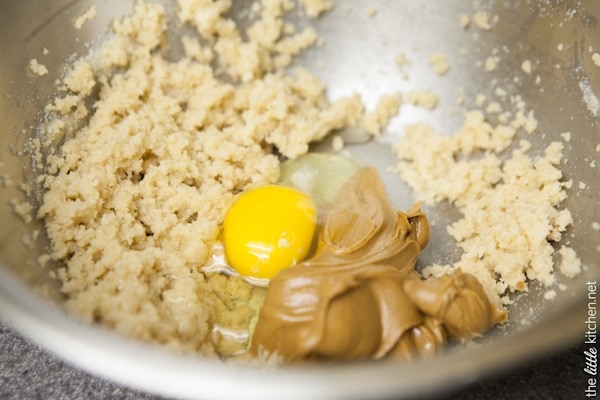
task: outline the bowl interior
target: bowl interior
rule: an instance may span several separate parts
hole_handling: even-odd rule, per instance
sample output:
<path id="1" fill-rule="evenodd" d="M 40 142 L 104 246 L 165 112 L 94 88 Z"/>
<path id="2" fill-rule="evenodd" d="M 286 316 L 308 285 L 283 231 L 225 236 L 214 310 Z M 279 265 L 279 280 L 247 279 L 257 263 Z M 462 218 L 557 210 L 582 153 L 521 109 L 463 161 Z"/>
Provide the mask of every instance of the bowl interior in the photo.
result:
<path id="1" fill-rule="evenodd" d="M 405 103 L 381 137 L 366 144 L 347 146 L 348 150 L 380 171 L 394 205 L 405 210 L 415 201 L 410 189 L 390 168 L 397 163 L 389 145 L 403 137 L 407 123 L 426 121 L 437 131 L 451 135 L 460 128 L 466 110 L 481 108 L 481 95 L 507 108 L 514 107 L 515 95 L 523 99 L 539 121 L 538 135 L 518 134 L 532 142 L 534 152 L 540 153 L 552 141 L 564 142 L 563 179 L 574 181 L 564 205 L 572 211 L 574 223 L 562 240 L 576 250 L 585 270 L 573 280 L 557 275 L 561 289 L 553 301 L 543 299 L 547 289 L 533 284 L 527 294 L 515 296 L 509 323 L 493 331 L 478 345 L 409 366 L 391 362 L 358 364 L 263 372 L 218 364 L 193 357 L 181 357 L 120 338 L 96 328 L 81 325 L 62 312 L 59 285 L 48 276 L 52 265 L 42 268 L 37 261 L 48 245 L 41 222 L 26 222 L 15 213 L 14 199 L 20 202 L 26 197 L 36 207 L 40 194 L 29 158 L 22 155 L 23 144 L 34 134 L 43 109 L 55 92 L 54 82 L 74 59 L 85 54 L 107 35 L 110 21 L 132 11 L 132 2 L 111 0 L 101 2 L 60 0 L 40 5 L 34 2 L 3 2 L 0 8 L 0 31 L 5 40 L 1 42 L 0 81 L 0 118 L 3 122 L 0 142 L 0 216 L 0 299 L 0 314 L 24 332 L 58 354 L 94 372 L 159 393 L 189 398 L 203 386 L 213 398 L 228 398 L 233 380 L 246 390 L 248 397 L 279 398 L 292 385 L 301 397 L 396 397 L 461 383 L 533 355 L 583 340 L 588 281 L 597 280 L 600 238 L 598 208 L 600 124 L 600 62 L 592 56 L 600 51 L 600 35 L 594 34 L 600 14 L 599 2 L 524 2 L 486 1 L 478 2 L 448 1 L 443 3 L 405 1 L 343 1 L 316 21 L 306 21 L 300 14 L 291 13 L 299 24 L 313 24 L 325 44 L 308 50 L 296 60 L 325 81 L 332 100 L 359 92 L 367 107 L 374 107 L 381 94 L 427 89 L 439 94 L 439 106 L 432 111 Z M 431 243 L 423 253 L 420 264 L 453 262 L 459 254 L 444 227 L 458 217 L 455 207 L 443 204 L 425 209 L 434 224 Z M 460 15 L 472 16 L 483 9 L 491 18 L 492 29 L 481 29 L 472 21 L 468 29 L 460 25 Z M 447 74 L 439 75 L 432 70 L 427 57 L 434 52 L 443 52 L 452 65 Z M 28 72 L 28 62 L 34 58 L 48 67 L 49 74 L 37 77 Z M 73 22 L 93 4 L 98 13 L 79 30 Z M 243 15 L 250 1 L 235 1 L 231 16 Z M 152 376 L 162 374 L 164 384 L 153 383 Z M 396 55 L 403 54 L 407 62 L 398 66 Z M 496 113 L 487 113 L 490 122 L 498 122 Z M 175 4 L 164 2 L 171 13 L 176 11 Z M 173 26 L 172 37 L 186 27 Z M 485 64 L 497 60 L 492 72 Z M 499 97 L 499 88 L 509 95 Z M 570 131 L 570 140 L 565 142 L 565 133 Z"/>

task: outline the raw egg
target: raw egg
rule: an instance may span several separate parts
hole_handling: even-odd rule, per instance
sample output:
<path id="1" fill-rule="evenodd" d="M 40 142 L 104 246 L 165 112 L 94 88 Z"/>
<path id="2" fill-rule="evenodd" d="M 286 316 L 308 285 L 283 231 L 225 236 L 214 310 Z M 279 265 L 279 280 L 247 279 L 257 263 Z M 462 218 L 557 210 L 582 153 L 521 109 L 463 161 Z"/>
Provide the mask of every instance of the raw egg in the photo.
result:
<path id="1" fill-rule="evenodd" d="M 302 261 L 309 253 L 316 227 L 317 212 L 315 204 L 311 197 L 297 190 L 282 186 L 271 185 L 244 192 L 233 205 L 225 217 L 223 228 L 223 242 L 228 263 L 243 276 L 265 279 L 270 279 L 280 270 Z"/>

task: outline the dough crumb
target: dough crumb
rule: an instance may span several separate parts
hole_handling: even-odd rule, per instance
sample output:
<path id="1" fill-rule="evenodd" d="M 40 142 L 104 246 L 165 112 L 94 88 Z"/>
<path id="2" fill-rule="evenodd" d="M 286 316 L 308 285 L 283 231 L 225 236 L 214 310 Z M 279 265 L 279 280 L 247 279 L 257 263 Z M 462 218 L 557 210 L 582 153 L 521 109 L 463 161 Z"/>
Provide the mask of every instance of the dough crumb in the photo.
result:
<path id="1" fill-rule="evenodd" d="M 478 94 L 475 99 L 475 104 L 479 107 L 483 107 L 483 106 L 487 100 L 487 96 L 483 94 Z"/>
<path id="2" fill-rule="evenodd" d="M 38 263 L 42 268 L 47 267 L 52 258 L 51 257 L 49 254 L 43 254 L 39 256 L 37 260 Z"/>
<path id="3" fill-rule="evenodd" d="M 29 202 L 25 201 L 20 201 L 14 198 L 9 201 L 14 211 L 25 223 L 29 223 L 33 221 L 32 215 L 34 210 L 34 208 Z"/>
<path id="4" fill-rule="evenodd" d="M 79 30 L 83 27 L 84 23 L 95 18 L 96 18 L 97 14 L 96 8 L 95 6 L 91 6 L 75 20 L 74 25 L 77 30 Z"/>
<path id="5" fill-rule="evenodd" d="M 497 114 L 502 113 L 503 110 L 499 102 L 490 102 L 486 108 L 486 112 L 489 114 Z"/>
<path id="6" fill-rule="evenodd" d="M 561 133 L 561 136 L 565 142 L 570 142 L 572 136 L 570 132 L 563 132 L 565 133 Z"/>
<path id="7" fill-rule="evenodd" d="M 395 63 L 399 66 L 403 66 L 407 64 L 407 58 L 405 54 L 403 53 L 397 53 L 394 59 Z"/>
<path id="8" fill-rule="evenodd" d="M 558 293 L 554 290 L 552 289 L 547 291 L 546 291 L 543 296 L 545 300 L 553 300 L 556 298 L 557 294 Z"/>
<path id="9" fill-rule="evenodd" d="M 573 278 L 580 274 L 582 269 L 581 261 L 577 255 L 574 249 L 566 246 L 561 246 L 558 252 L 561 257 L 560 268 L 562 274 L 569 278 Z"/>
<path id="10" fill-rule="evenodd" d="M 344 147 L 344 141 L 342 137 L 338 135 L 335 135 L 332 139 L 332 147 L 333 151 L 338 152 L 342 151 Z"/>
<path id="11" fill-rule="evenodd" d="M 332 9 L 334 5 L 333 1 L 329 0 L 300 0 L 300 1 L 304 8 L 307 16 L 312 17 L 317 17 L 323 13 Z"/>
<path id="12" fill-rule="evenodd" d="M 446 55 L 440 52 L 432 52 L 429 57 L 429 61 L 434 70 L 437 75 L 443 75 L 447 73 L 450 67 L 450 64 Z"/>
<path id="13" fill-rule="evenodd" d="M 438 104 L 439 100 L 439 96 L 433 92 L 428 90 L 419 90 L 417 91 L 409 92 L 406 96 L 408 101 L 414 105 L 424 107 L 431 110 L 436 108 Z"/>
<path id="14" fill-rule="evenodd" d="M 182 36 L 181 41 L 184 47 L 184 51 L 186 56 L 199 62 L 205 64 L 209 64 L 215 59 L 215 55 L 212 49 L 208 46 L 204 46 L 199 43 L 197 39 L 190 36 Z"/>
<path id="15" fill-rule="evenodd" d="M 473 21 L 476 26 L 480 29 L 485 30 L 489 30 L 492 28 L 489 15 L 486 11 L 479 10 L 474 13 L 473 17 Z"/>
<path id="16" fill-rule="evenodd" d="M 8 174 L 4 174 L 0 175 L 0 183 L 2 186 L 2 187 L 6 188 L 14 186 L 14 182 L 10 175 Z"/>
<path id="17" fill-rule="evenodd" d="M 487 58 L 485 64 L 485 69 L 490 72 L 495 70 L 497 67 L 500 60 L 501 59 L 497 56 L 491 56 Z"/>
<path id="18" fill-rule="evenodd" d="M 371 7 L 367 9 L 367 14 L 369 17 L 373 17 L 377 15 L 378 11 L 378 9 L 373 7 Z"/>
<path id="19" fill-rule="evenodd" d="M 34 58 L 29 61 L 29 70 L 34 74 L 40 76 L 46 75 L 48 72 L 48 70 L 45 65 L 39 63 L 37 59 L 35 58 Z"/>
<path id="20" fill-rule="evenodd" d="M 424 267 L 421 273 L 424 278 L 427 279 L 431 277 L 439 278 L 445 275 L 449 275 L 453 273 L 454 270 L 452 265 L 446 265 L 434 264 L 429 266 Z"/>
<path id="21" fill-rule="evenodd" d="M 459 23 L 460 27 L 464 29 L 468 29 L 471 23 L 471 18 L 469 15 L 460 13 L 462 14 L 459 14 Z"/>
<path id="22" fill-rule="evenodd" d="M 75 63 L 73 68 L 67 76 L 65 77 L 64 82 L 66 89 L 74 93 L 82 96 L 86 96 L 90 95 L 96 83 L 94 80 L 94 73 L 90 64 L 82 60 Z"/>
<path id="23" fill-rule="evenodd" d="M 520 322 L 520 326 L 523 327 L 531 327 L 533 324 L 530 320 L 526 319 L 521 319 Z"/>
<path id="24" fill-rule="evenodd" d="M 568 288 L 569 287 L 565 284 L 564 283 L 560 283 L 558 286 L 559 290 L 563 291 L 563 292 L 567 290 Z"/>
<path id="25" fill-rule="evenodd" d="M 592 60 L 597 67 L 600 67 L 600 53 L 594 53 L 592 56 Z"/>
<path id="26" fill-rule="evenodd" d="M 364 115 L 361 125 L 368 133 L 374 136 L 379 136 L 382 132 L 383 127 L 387 125 L 392 118 L 398 114 L 402 101 L 402 97 L 400 93 L 396 93 L 391 95 L 385 95 L 381 96 L 377 105 L 374 110 Z"/>
<path id="27" fill-rule="evenodd" d="M 532 65 L 530 60 L 524 60 L 521 65 L 521 70 L 527 74 L 531 74 L 532 70 Z"/>

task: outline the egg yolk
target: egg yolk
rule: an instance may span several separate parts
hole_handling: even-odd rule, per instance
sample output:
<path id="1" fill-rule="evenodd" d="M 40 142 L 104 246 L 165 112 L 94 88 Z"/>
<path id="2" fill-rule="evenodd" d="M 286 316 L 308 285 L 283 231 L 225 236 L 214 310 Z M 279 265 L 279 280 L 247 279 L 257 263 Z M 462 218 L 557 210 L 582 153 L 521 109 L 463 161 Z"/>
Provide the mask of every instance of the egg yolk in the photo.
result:
<path id="1" fill-rule="evenodd" d="M 248 191 L 241 195 L 226 215 L 223 226 L 223 237 L 226 259 L 242 276 L 271 279 L 280 270 L 293 265 L 305 258 L 309 252 L 316 227 L 316 207 L 314 202 L 308 195 L 288 187 L 271 185 Z"/>

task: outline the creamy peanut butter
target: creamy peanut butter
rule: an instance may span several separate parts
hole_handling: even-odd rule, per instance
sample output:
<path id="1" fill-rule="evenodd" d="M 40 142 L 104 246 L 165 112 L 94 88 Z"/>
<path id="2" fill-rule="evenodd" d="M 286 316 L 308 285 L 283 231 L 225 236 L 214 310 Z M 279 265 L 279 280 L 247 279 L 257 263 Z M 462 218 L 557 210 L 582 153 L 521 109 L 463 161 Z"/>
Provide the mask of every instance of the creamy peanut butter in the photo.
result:
<path id="1" fill-rule="evenodd" d="M 433 354 L 449 338 L 465 340 L 478 335 L 497 323 L 506 320 L 506 312 L 499 310 L 489 302 L 479 282 L 470 275 L 459 272 L 437 279 L 423 281 L 413 269 L 421 249 L 428 244 L 430 227 L 418 204 L 405 213 L 395 211 L 387 199 L 384 187 L 375 169 L 361 169 L 341 190 L 320 232 L 316 253 L 311 259 L 282 271 L 271 281 L 253 336 L 251 350 L 255 354 L 278 354 L 288 362 L 306 359 L 322 359 L 341 360 L 392 357 L 410 359 L 416 356 Z"/>

